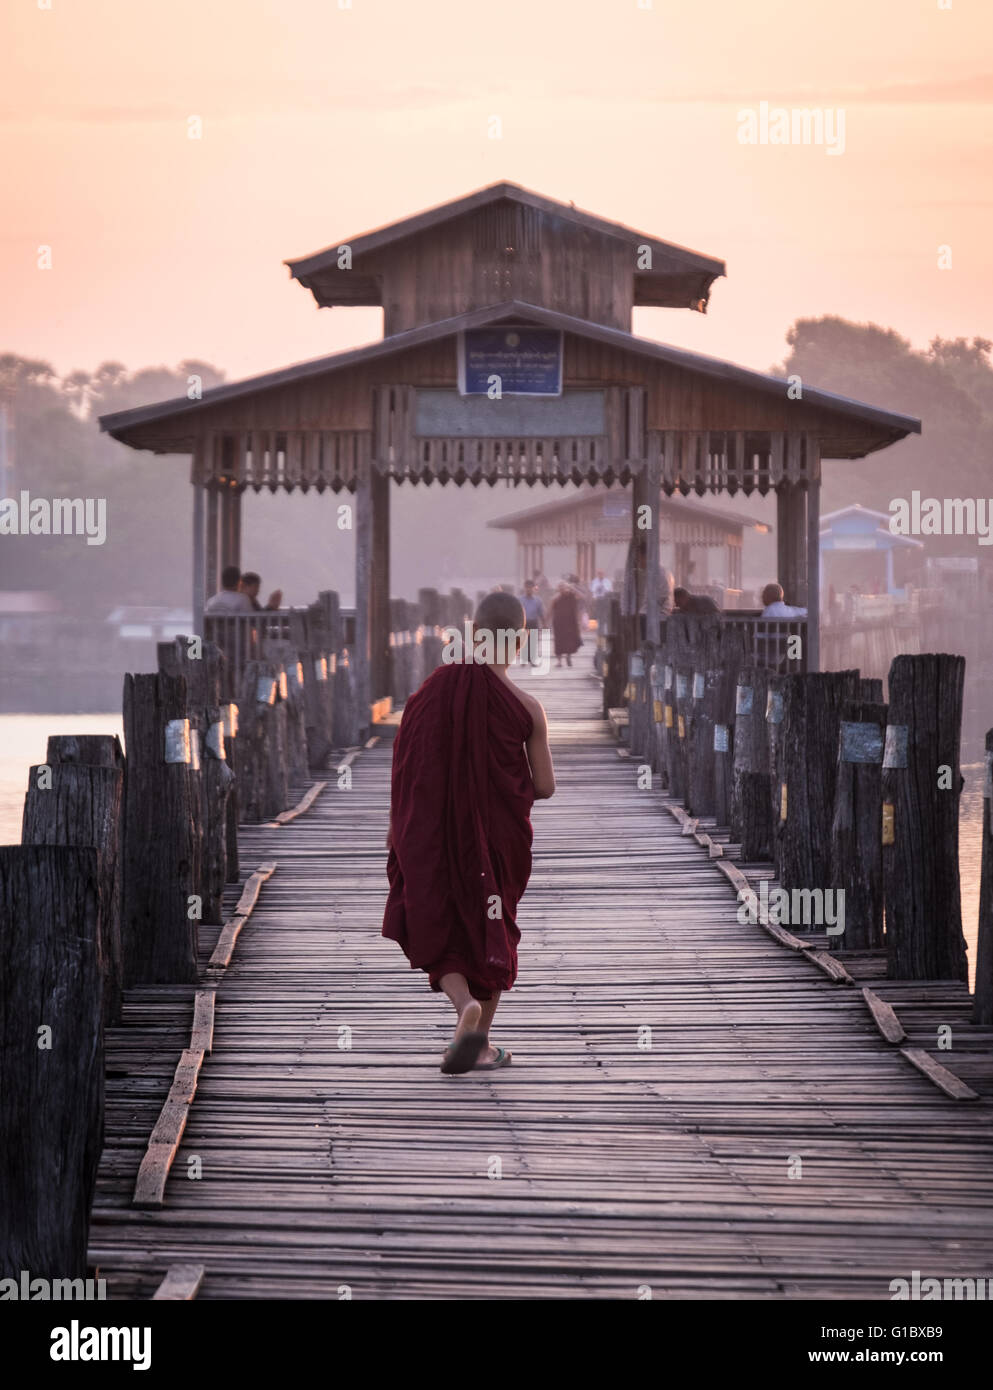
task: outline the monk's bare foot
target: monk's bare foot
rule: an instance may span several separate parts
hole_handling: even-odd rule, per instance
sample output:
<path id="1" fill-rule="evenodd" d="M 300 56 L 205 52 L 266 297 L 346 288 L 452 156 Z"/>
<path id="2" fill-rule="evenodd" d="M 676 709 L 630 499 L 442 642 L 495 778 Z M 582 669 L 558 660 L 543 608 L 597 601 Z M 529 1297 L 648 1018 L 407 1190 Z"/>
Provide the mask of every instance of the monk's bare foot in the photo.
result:
<path id="1" fill-rule="evenodd" d="M 490 1064 L 495 1061 L 499 1053 L 499 1049 L 494 1047 L 490 1044 L 487 1045 L 480 1054 L 476 1064 L 477 1066 Z"/>

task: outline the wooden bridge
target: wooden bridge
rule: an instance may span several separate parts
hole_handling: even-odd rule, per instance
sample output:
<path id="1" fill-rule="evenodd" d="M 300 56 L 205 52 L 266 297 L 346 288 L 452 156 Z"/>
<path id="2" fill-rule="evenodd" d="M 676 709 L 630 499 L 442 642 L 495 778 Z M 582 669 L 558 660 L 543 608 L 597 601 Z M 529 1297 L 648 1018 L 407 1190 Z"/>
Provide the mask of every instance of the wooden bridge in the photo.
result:
<path id="1" fill-rule="evenodd" d="M 388 727 L 351 764 L 352 788 L 339 789 L 335 775 L 302 817 L 241 830 L 242 879 L 274 862 L 226 968 L 209 963 L 219 929 L 201 929 L 202 980 L 196 1012 L 203 1065 L 184 1079 L 175 1062 L 191 1044 L 196 989 L 145 985 L 126 994 L 122 1024 L 108 1033 L 107 1131 L 90 1234 L 90 1256 L 114 1297 L 151 1297 L 172 1270 L 171 1294 L 207 1298 L 889 1297 L 892 1279 L 993 1274 L 992 1111 L 987 1032 L 955 1045 L 988 1048 L 968 1078 L 978 1097 L 954 1100 L 879 1031 L 888 1026 L 954 1092 L 932 1049 L 937 1025 L 964 1019 L 962 985 L 877 986 L 900 1016 L 868 1009 L 862 989 L 831 977 L 818 955 L 786 948 L 759 925 L 740 924 L 735 893 L 705 837 L 686 833 L 659 790 L 638 790 L 635 765 L 618 755 L 585 652 L 576 668 L 527 679 L 549 711 L 559 791 L 535 809 L 535 870 L 522 908 L 521 980 L 500 1006 L 494 1038 L 515 1054 L 509 1070 L 447 1078 L 437 1068 L 454 1019 L 392 943 L 381 939 L 390 748 Z M 188 1121 L 168 1176 L 147 1140 L 173 1106 Z M 857 986 L 874 983 L 884 966 L 871 951 L 844 957 Z M 140 1164 L 149 1207 L 132 1205 Z"/>

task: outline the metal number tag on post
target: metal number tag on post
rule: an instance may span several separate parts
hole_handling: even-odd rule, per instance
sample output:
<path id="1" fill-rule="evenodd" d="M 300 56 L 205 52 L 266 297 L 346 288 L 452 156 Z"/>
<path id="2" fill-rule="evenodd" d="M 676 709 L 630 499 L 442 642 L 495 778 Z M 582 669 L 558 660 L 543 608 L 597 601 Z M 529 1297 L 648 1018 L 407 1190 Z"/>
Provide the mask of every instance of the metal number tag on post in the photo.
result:
<path id="1" fill-rule="evenodd" d="M 188 719 L 169 720 L 165 727 L 165 763 L 170 764 L 189 764 L 192 756 L 190 734 L 190 723 Z"/>
<path id="2" fill-rule="evenodd" d="M 753 699 L 753 687 L 738 685 L 736 688 L 736 705 L 735 709 L 736 715 L 748 715 L 752 713 Z"/>
<path id="3" fill-rule="evenodd" d="M 870 764 L 879 764 L 883 757 L 884 743 L 882 729 L 877 725 L 869 722 L 849 721 L 841 721 L 840 729 L 841 761 L 849 763 Z"/>
<path id="4" fill-rule="evenodd" d="M 224 728 L 224 721 L 217 721 L 210 725 L 206 738 L 206 750 L 209 755 L 218 760 L 225 761 Z"/>
<path id="5" fill-rule="evenodd" d="M 891 769 L 903 769 L 907 767 L 908 736 L 908 726 L 886 725 L 885 746 L 883 758 L 883 767 Z"/>

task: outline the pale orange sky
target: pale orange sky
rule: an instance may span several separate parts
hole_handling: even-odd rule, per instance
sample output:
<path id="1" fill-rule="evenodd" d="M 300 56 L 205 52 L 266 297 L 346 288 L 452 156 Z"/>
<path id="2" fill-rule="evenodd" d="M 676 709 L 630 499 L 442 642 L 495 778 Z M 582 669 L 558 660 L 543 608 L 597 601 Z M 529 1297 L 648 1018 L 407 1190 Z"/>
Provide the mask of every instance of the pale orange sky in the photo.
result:
<path id="1" fill-rule="evenodd" d="M 10 1 L 0 19 L 0 184 L 6 194 L 0 231 L 0 350 L 48 359 L 62 372 L 114 358 L 134 367 L 204 357 L 237 378 L 379 337 L 378 310 L 319 310 L 281 263 L 503 178 L 728 261 L 728 278 L 716 282 L 707 316 L 676 310 L 638 310 L 634 331 L 762 368 L 783 356 L 783 332 L 796 316 L 831 313 L 893 327 L 921 347 L 933 336 L 993 335 L 990 264 L 993 241 L 993 5 L 984 0 L 868 0 L 656 0 L 645 10 L 634 0 L 353 0 L 350 10 L 328 0 L 50 0 Z M 760 104 L 845 108 L 846 150 L 740 145 L 737 112 Z M 40 244 L 52 245 L 53 270 L 35 269 Z M 952 247 L 952 270 L 937 269 L 940 244 Z M 203 139 L 186 137 L 191 114 L 203 119 Z M 488 119 L 502 118 L 502 139 L 487 138 Z"/>

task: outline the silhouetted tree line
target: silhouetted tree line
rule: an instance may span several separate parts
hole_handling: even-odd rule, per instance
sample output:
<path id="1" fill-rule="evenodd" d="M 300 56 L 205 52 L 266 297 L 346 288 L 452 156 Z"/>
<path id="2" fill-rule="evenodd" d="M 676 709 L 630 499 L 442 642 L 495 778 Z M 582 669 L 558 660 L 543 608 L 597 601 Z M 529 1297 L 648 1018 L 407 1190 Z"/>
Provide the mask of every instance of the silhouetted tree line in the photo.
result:
<path id="1" fill-rule="evenodd" d="M 923 496 L 988 498 L 993 496 L 989 461 L 993 432 L 993 342 L 984 338 L 945 340 L 937 336 L 923 352 L 892 330 L 831 317 L 798 320 L 787 333 L 789 355 L 773 371 L 797 375 L 812 385 L 921 419 L 923 432 L 860 461 L 832 461 L 824 471 L 822 513 L 855 503 L 888 513 L 890 501 L 919 489 Z M 971 553 L 988 562 L 990 547 L 977 547 L 974 537 L 924 537 L 930 554 Z"/>

